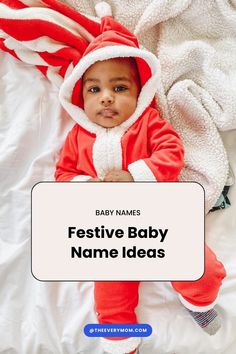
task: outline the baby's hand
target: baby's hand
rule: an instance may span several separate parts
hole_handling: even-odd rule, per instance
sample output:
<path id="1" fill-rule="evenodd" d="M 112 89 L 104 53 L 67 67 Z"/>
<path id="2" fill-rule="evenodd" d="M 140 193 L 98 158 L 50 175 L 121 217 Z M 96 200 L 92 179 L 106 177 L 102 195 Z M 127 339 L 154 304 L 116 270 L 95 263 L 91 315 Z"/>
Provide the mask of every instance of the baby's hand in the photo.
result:
<path id="1" fill-rule="evenodd" d="M 87 181 L 91 182 L 89 181 L 98 182 L 102 182 L 102 180 L 97 177 L 95 178 L 91 178 Z"/>
<path id="2" fill-rule="evenodd" d="M 105 182 L 119 182 L 123 181 L 128 182 L 132 182 L 134 181 L 132 176 L 129 172 L 122 170 L 114 170 L 107 173 L 104 179 Z"/>

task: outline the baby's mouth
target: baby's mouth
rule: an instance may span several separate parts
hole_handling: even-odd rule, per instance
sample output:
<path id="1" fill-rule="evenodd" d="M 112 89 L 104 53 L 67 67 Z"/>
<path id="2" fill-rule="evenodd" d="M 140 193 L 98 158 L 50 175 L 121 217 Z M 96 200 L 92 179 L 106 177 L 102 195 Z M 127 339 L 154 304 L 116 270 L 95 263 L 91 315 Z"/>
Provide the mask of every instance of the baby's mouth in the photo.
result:
<path id="1" fill-rule="evenodd" d="M 116 114 L 117 116 L 118 112 L 112 109 L 106 108 L 107 109 L 103 109 L 97 113 L 104 118 L 113 118 Z"/>

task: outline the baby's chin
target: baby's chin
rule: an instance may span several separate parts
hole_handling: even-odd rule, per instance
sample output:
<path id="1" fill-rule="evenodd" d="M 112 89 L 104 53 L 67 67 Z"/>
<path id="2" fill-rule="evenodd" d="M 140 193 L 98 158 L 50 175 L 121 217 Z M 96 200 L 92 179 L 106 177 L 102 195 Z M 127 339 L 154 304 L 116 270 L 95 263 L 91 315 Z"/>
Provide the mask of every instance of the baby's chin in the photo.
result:
<path id="1" fill-rule="evenodd" d="M 102 118 L 95 121 L 94 122 L 100 126 L 107 129 L 112 128 L 113 128 L 122 124 L 124 122 L 120 119 L 118 119 L 113 117 L 111 118 Z"/>
<path id="2" fill-rule="evenodd" d="M 115 123 L 117 124 L 113 123 L 110 122 L 109 124 L 107 123 L 108 124 L 101 123 L 97 123 L 98 125 L 102 127 L 107 129 L 112 128 L 113 128 L 120 125 L 121 124 Z"/>

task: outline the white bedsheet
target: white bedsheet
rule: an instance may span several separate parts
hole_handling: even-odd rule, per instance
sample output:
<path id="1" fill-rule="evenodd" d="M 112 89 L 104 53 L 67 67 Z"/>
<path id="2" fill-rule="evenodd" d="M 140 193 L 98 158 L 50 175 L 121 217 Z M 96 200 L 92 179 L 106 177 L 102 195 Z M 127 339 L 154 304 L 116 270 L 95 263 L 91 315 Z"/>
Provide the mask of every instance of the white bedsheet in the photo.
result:
<path id="1" fill-rule="evenodd" d="M 60 108 L 56 89 L 35 69 L 17 61 L 4 53 L 0 52 L 0 191 L 1 199 L 0 218 L 0 354 L 103 354 L 98 339 L 84 337 L 83 325 L 97 321 L 93 309 L 93 283 L 77 283 L 39 282 L 31 274 L 30 256 L 31 251 L 30 226 L 30 195 L 32 186 L 39 181 L 53 180 L 54 168 L 58 153 L 67 132 L 74 123 Z M 143 283 L 140 288 L 140 302 L 137 311 L 140 322 L 149 323 L 154 327 L 152 336 L 144 340 L 139 354 L 236 354 L 236 348 L 236 224 L 236 185 L 229 190 L 232 205 L 229 209 L 209 214 L 206 219 L 206 237 L 209 244 L 216 252 L 219 258 L 225 265 L 228 275 L 223 284 L 219 299 L 218 307 L 223 319 L 222 328 L 214 337 L 207 336 L 193 321 L 179 302 L 169 283 Z M 233 169 L 236 175 L 236 130 L 222 134 Z"/>

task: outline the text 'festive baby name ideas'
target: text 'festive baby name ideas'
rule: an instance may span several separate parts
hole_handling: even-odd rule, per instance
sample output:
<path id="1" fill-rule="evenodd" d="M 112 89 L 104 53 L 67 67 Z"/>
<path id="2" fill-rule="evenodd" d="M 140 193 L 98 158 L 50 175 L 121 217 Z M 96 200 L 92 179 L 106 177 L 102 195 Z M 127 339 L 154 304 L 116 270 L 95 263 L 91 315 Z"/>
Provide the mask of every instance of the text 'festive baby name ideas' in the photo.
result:
<path id="1" fill-rule="evenodd" d="M 32 273 L 38 280 L 51 281 L 125 281 L 148 280 L 152 281 L 175 280 L 196 280 L 201 277 L 204 271 L 204 190 L 198 183 L 101 183 L 81 182 L 61 183 L 43 182 L 36 185 L 32 190 Z"/>

